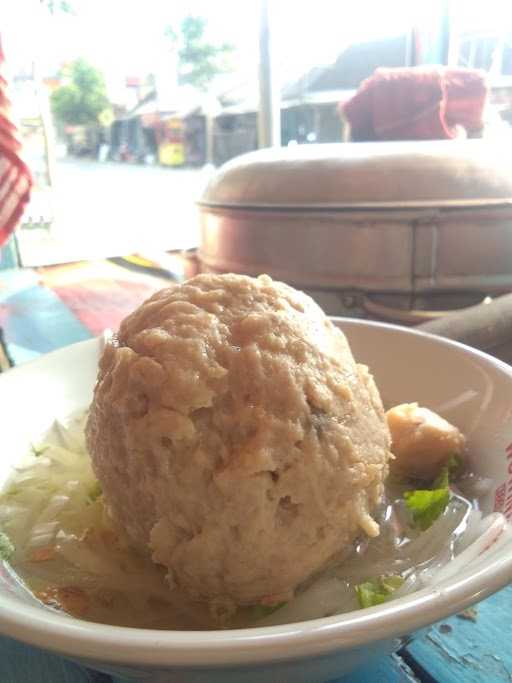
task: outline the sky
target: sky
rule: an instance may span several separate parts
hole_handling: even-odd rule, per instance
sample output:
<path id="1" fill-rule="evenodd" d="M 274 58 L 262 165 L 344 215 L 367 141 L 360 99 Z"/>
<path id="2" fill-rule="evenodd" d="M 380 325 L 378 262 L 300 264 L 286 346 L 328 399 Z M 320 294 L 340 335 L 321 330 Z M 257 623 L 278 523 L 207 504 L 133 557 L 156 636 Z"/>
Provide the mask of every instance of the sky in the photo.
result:
<path id="1" fill-rule="evenodd" d="M 168 50 L 163 31 L 167 25 L 177 26 L 187 12 L 207 17 L 208 34 L 213 41 L 233 43 L 236 48 L 236 66 L 240 81 L 256 77 L 258 61 L 259 0 L 69 0 L 77 12 L 72 16 L 60 15 L 51 17 L 41 9 L 39 0 L 0 0 L 0 34 L 4 34 L 5 50 L 14 70 L 19 65 L 36 57 L 44 75 L 55 72 L 62 63 L 82 55 L 105 73 L 111 94 L 121 88 L 126 76 L 143 76 L 158 69 L 167 60 Z M 278 72 L 285 79 L 297 77 L 312 66 L 330 63 L 348 44 L 401 33 L 414 22 L 423 25 L 437 21 L 443 0 L 317 0 L 307 3 L 296 0 L 269 0 L 272 23 L 275 60 Z M 463 29 L 470 27 L 512 26 L 512 1 L 506 0 L 453 0 L 457 23 Z"/>

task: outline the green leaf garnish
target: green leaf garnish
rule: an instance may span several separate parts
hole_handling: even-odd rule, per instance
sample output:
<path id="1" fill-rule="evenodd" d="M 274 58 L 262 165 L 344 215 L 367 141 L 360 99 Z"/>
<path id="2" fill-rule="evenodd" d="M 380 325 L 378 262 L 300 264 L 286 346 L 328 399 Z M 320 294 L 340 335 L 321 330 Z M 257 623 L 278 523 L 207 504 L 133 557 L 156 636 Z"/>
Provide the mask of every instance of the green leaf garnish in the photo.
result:
<path id="1" fill-rule="evenodd" d="M 430 489 L 434 490 L 448 488 L 450 480 L 450 470 L 448 464 L 441 469 L 439 474 L 433 482 Z"/>
<path id="2" fill-rule="evenodd" d="M 11 557 L 15 550 L 14 546 L 7 535 L 0 531 L 0 560 L 7 560 Z"/>
<path id="3" fill-rule="evenodd" d="M 264 605 L 260 604 L 254 605 L 249 608 L 251 612 L 251 616 L 255 619 L 260 619 L 270 615 L 287 604 L 286 602 L 283 602 L 272 605 Z"/>
<path id="4" fill-rule="evenodd" d="M 41 444 L 42 445 L 31 444 L 31 450 L 32 454 L 34 457 L 38 457 L 42 455 L 49 447 L 49 445 Z"/>
<path id="5" fill-rule="evenodd" d="M 97 480 L 90 488 L 88 493 L 88 497 L 91 502 L 95 502 L 102 494 L 102 489 L 100 484 Z"/>
<path id="6" fill-rule="evenodd" d="M 384 576 L 380 578 L 380 582 L 384 589 L 390 594 L 400 587 L 401 587 L 405 580 L 399 575 L 390 575 L 388 576 Z"/>
<path id="7" fill-rule="evenodd" d="M 360 607 L 365 608 L 377 605 L 385 602 L 388 594 L 382 590 L 378 581 L 368 581 L 355 586 L 355 588 Z"/>
<path id="8" fill-rule="evenodd" d="M 464 459 L 459 455 L 452 454 L 446 463 L 446 466 L 448 469 L 450 477 L 455 474 L 461 469 L 464 462 Z"/>
<path id="9" fill-rule="evenodd" d="M 405 491 L 404 496 L 406 504 L 412 515 L 414 525 L 418 527 L 423 531 L 429 528 L 432 524 L 444 511 L 449 501 L 450 495 L 448 486 L 430 490 L 424 490 L 420 489 L 412 491 Z"/>
<path id="10" fill-rule="evenodd" d="M 389 576 L 384 576 L 364 582 L 355 586 L 355 589 L 360 607 L 366 608 L 381 604 L 388 600 L 397 588 L 403 584 L 404 580 L 400 575 L 391 575 Z"/>
<path id="11" fill-rule="evenodd" d="M 441 470 L 438 476 L 434 481 L 430 489 L 417 489 L 404 492 L 404 497 L 407 507 L 412 514 L 413 524 L 423 531 L 429 528 L 432 524 L 444 511 L 449 502 L 450 496 L 449 486 L 451 475 L 459 470 L 463 461 L 459 456 L 451 455 L 446 464 Z"/>

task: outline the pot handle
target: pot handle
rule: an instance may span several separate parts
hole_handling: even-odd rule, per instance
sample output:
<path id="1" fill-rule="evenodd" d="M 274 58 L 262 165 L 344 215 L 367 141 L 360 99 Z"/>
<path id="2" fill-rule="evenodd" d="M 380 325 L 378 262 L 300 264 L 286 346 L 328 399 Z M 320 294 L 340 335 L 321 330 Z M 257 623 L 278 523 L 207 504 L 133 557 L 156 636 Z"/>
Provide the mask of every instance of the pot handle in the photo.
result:
<path id="1" fill-rule="evenodd" d="M 495 348 L 505 349 L 507 360 L 512 358 L 512 292 L 491 300 L 487 303 L 482 303 L 418 325 L 417 329 L 434 334 L 456 340 L 479 349 L 492 353 Z"/>
<path id="2" fill-rule="evenodd" d="M 406 325 L 417 325 L 452 314 L 451 311 L 442 311 L 398 308 L 386 305 L 365 295 L 362 300 L 362 306 L 367 313 L 380 319 L 390 322 Z"/>

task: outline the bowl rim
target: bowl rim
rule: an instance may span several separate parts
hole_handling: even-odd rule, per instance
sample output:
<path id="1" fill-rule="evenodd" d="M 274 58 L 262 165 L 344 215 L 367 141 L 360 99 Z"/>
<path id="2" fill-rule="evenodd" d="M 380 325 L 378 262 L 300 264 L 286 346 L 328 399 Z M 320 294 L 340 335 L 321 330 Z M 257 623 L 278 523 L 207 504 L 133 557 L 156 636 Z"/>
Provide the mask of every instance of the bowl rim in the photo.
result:
<path id="1" fill-rule="evenodd" d="M 224 666 L 274 662 L 324 655 L 330 652 L 367 646 L 373 642 L 395 638 L 429 625 L 460 611 L 498 591 L 512 581 L 512 539 L 496 550 L 491 550 L 473 566 L 461 571 L 458 575 L 399 599 L 375 607 L 334 616 L 277 626 L 257 627 L 246 629 L 207 631 L 170 631 L 113 626 L 86 621 L 23 603 L 9 595 L 3 596 L 0 602 L 0 633 L 38 647 L 65 655 L 109 663 L 151 667 L 192 666 L 219 668 Z M 429 343 L 446 346 L 468 355 L 505 376 L 512 383 L 512 367 L 489 355 L 460 343 L 417 330 L 385 323 L 345 318 L 331 318 L 335 324 L 344 327 L 379 327 L 404 335 L 428 338 Z M 100 345 L 99 339 L 91 339 L 71 346 L 91 349 Z M 36 359 L 7 373 L 14 373 L 42 360 Z M 56 356 L 71 348 L 66 347 L 41 357 Z"/>

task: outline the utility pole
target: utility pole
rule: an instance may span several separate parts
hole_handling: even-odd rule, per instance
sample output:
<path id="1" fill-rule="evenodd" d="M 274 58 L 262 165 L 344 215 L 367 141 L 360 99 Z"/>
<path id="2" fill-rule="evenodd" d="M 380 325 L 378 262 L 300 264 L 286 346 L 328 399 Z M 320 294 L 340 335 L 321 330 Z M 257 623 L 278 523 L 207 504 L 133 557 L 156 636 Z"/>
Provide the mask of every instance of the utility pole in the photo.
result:
<path id="1" fill-rule="evenodd" d="M 280 104 L 280 90 L 276 75 L 275 66 L 272 54 L 272 22 L 269 16 L 269 6 L 274 0 L 261 0 L 259 51 L 260 55 L 259 74 L 259 100 L 258 123 L 258 148 L 277 147 L 281 145 Z"/>
<path id="2" fill-rule="evenodd" d="M 446 0 L 443 4 L 443 14 L 442 31 L 444 51 L 443 56 L 443 63 L 455 69 L 458 65 L 460 44 L 460 23 L 458 20 L 458 13 L 456 13 L 456 7 L 452 0 Z"/>

